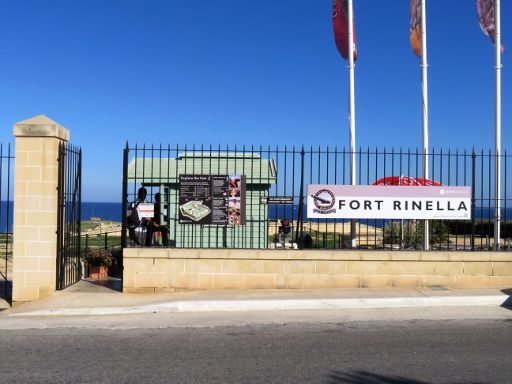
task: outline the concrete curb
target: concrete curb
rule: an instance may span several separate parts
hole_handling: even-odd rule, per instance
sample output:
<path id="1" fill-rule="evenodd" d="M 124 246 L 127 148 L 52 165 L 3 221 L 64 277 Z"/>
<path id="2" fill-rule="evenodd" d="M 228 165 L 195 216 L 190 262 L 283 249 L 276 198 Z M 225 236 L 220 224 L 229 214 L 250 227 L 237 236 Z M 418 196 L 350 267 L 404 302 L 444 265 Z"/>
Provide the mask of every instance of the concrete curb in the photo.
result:
<path id="1" fill-rule="evenodd" d="M 467 307 L 490 306 L 512 306 L 511 296 L 503 295 L 482 295 L 478 296 L 454 296 L 374 298 L 319 299 L 257 300 L 215 300 L 177 301 L 159 304 L 125 307 L 93 307 L 50 309 L 10 314 L 9 316 L 71 316 L 104 315 L 116 315 L 160 313 L 223 312 L 272 311 L 301 310 L 368 309 L 399 308 L 432 307 Z"/>

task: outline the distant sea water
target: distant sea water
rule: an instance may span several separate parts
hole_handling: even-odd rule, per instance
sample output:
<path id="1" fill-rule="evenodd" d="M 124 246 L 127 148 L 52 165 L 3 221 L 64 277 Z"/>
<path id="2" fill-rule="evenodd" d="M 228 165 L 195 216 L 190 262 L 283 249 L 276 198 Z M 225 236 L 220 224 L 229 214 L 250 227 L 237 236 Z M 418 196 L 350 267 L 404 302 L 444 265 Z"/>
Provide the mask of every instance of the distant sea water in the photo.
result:
<path id="1" fill-rule="evenodd" d="M 81 219 L 84 221 L 93 218 L 100 218 L 101 220 L 121 222 L 122 214 L 122 204 L 113 202 L 82 202 L 81 213 Z M 285 218 L 297 220 L 298 215 L 298 205 L 269 205 L 268 210 L 268 217 L 272 220 Z M 13 206 L 11 202 L 7 208 L 7 202 L 3 201 L 0 204 L 0 233 L 5 233 L 7 227 L 10 233 L 12 230 Z M 477 221 L 481 219 L 486 220 L 494 216 L 494 209 L 476 207 L 475 216 Z M 384 226 L 385 221 L 380 219 L 369 219 L 367 220 L 359 220 L 359 222 L 378 227 Z M 512 208 L 502 209 L 502 220 L 512 221 Z M 306 204 L 304 210 L 303 217 L 306 218 Z M 7 226 L 7 219 L 9 219 L 9 225 Z M 334 222 L 334 220 L 326 220 L 329 222 Z"/>
<path id="2" fill-rule="evenodd" d="M 99 218 L 103 220 L 110 221 L 115 221 L 120 222 L 122 219 L 122 203 L 102 202 L 82 202 L 81 211 L 81 220 L 89 220 L 92 218 Z"/>
<path id="3" fill-rule="evenodd" d="M 121 213 L 122 207 L 121 203 L 91 202 L 82 202 L 81 209 L 81 217 L 82 221 L 89 220 L 93 217 L 108 221 L 114 221 L 121 222 Z M 9 232 L 12 232 L 13 208 L 13 204 L 11 201 L 8 206 L 6 201 L 2 201 L 0 204 L 0 233 L 5 233 L 7 228 L 9 228 Z"/>

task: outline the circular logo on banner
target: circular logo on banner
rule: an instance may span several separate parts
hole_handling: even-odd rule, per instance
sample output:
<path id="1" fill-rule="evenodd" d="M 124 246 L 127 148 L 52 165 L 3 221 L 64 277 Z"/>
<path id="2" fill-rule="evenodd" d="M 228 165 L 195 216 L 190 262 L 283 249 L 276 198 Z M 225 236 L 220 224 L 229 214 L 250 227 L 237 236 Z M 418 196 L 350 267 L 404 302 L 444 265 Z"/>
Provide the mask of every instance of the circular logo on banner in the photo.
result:
<path id="1" fill-rule="evenodd" d="M 321 189 L 315 193 L 312 197 L 315 205 L 319 213 L 330 213 L 334 211 L 333 209 L 335 202 L 335 195 L 329 190 L 325 189 Z"/>

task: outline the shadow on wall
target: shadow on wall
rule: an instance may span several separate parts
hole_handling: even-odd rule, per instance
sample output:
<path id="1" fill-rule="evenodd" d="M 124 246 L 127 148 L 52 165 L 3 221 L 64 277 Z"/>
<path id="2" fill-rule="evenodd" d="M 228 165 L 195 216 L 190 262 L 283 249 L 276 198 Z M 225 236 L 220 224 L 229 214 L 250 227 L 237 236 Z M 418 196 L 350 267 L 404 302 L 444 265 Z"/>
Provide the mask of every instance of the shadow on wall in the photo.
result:
<path id="1" fill-rule="evenodd" d="M 4 280 L 2 275 L 0 273 L 0 299 L 1 299 L 5 300 L 8 304 L 12 303 L 12 281 L 10 280 L 8 281 Z"/>
<path id="2" fill-rule="evenodd" d="M 347 373 L 337 371 L 333 371 L 328 377 L 327 383 L 332 384 L 431 384 L 428 382 L 416 380 L 400 376 L 389 376 L 372 373 L 364 371 L 355 371 Z M 466 382 L 463 384 L 479 384 L 477 383 L 470 383 Z"/>
<path id="3" fill-rule="evenodd" d="M 501 306 L 508 309 L 512 310 L 512 288 L 508 289 L 504 289 L 500 291 L 507 295 L 508 295 L 508 297 Z"/>

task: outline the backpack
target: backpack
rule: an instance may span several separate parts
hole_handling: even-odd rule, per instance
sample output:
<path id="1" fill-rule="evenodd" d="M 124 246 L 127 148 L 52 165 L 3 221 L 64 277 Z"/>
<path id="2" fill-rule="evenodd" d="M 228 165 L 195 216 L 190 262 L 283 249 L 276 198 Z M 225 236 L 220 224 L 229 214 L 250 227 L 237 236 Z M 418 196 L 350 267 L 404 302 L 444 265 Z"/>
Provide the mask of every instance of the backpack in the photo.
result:
<path id="1" fill-rule="evenodd" d="M 137 203 L 132 203 L 132 205 L 130 213 L 127 219 L 128 227 L 132 229 L 139 227 L 141 223 L 137 209 L 138 205 L 142 202 L 140 201 L 135 202 Z"/>

